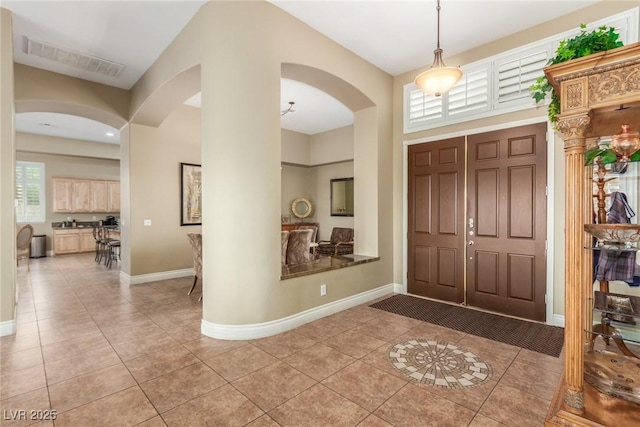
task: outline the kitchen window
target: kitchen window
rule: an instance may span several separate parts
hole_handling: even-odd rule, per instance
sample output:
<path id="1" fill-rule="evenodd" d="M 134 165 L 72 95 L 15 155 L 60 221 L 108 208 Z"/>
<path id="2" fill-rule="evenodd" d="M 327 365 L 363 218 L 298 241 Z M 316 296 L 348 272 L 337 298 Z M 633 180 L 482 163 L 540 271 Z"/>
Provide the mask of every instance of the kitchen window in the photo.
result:
<path id="1" fill-rule="evenodd" d="M 15 195 L 16 219 L 18 223 L 41 223 L 45 221 L 45 192 L 44 169 L 44 163 L 17 161 L 15 175 Z"/>

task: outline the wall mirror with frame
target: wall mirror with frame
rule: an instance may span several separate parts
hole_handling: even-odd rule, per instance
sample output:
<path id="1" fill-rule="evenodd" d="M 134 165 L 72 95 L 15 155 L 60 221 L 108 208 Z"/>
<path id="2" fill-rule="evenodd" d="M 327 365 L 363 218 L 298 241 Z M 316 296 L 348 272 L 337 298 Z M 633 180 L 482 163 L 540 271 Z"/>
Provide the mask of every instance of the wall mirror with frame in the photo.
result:
<path id="1" fill-rule="evenodd" d="M 331 216 L 337 216 L 354 217 L 354 182 L 353 177 L 346 178 L 332 179 L 330 181 L 331 192 L 330 190 L 331 198 Z"/>

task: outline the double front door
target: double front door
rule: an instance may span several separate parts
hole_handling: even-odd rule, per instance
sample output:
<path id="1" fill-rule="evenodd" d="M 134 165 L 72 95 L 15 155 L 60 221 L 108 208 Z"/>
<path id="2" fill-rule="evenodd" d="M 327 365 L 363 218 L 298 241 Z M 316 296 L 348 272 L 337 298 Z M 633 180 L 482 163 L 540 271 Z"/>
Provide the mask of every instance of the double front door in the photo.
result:
<path id="1" fill-rule="evenodd" d="M 496 312 L 539 321 L 545 321 L 546 263 L 546 123 L 538 124 L 409 146 L 408 293 L 458 303 L 462 303 Z"/>

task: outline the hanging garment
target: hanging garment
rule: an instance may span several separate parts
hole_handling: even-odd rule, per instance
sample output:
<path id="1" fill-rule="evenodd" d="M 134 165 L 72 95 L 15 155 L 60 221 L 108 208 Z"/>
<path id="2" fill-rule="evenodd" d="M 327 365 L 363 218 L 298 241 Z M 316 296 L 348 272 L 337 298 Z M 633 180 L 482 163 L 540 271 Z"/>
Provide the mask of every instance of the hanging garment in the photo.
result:
<path id="1" fill-rule="evenodd" d="M 631 286 L 637 286 L 638 281 L 634 281 L 634 276 L 640 275 L 640 269 L 636 262 L 636 253 L 629 251 L 622 251 L 614 249 L 601 249 L 598 259 L 595 275 L 595 280 L 606 281 L 618 280 L 627 282 Z M 626 195 L 620 192 L 613 192 L 611 195 L 611 207 L 607 214 L 607 223 L 630 223 L 630 219 L 636 214 L 628 203 Z"/>

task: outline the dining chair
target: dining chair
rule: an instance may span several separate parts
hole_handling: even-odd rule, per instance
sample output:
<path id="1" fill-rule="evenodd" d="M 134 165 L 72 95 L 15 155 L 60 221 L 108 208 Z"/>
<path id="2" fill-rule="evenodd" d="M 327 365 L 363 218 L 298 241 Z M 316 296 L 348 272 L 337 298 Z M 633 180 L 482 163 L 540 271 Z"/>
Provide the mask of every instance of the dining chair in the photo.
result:
<path id="1" fill-rule="evenodd" d="M 286 260 L 287 265 L 294 265 L 312 262 L 312 257 L 310 251 L 311 240 L 313 235 L 313 229 L 304 229 L 302 230 L 291 230 L 289 233 L 288 243 L 286 251 L 287 255 Z"/>
<path id="2" fill-rule="evenodd" d="M 354 228 L 348 228 L 334 227 L 329 241 L 324 240 L 318 241 L 317 253 L 325 255 L 330 255 L 335 256 L 345 254 L 352 254 L 354 245 Z"/>
<path id="3" fill-rule="evenodd" d="M 191 294 L 195 287 L 199 278 L 202 282 L 202 234 L 198 233 L 188 233 L 187 236 L 191 245 L 192 249 L 193 257 L 193 270 L 194 280 L 192 286 L 187 295 L 191 295 Z M 198 300 L 198 301 L 202 301 L 202 293 Z"/>
<path id="4" fill-rule="evenodd" d="M 17 233 L 16 240 L 16 265 L 18 268 L 20 259 L 27 259 L 27 268 L 29 272 L 30 267 L 29 263 L 30 251 L 30 244 L 34 234 L 34 228 L 29 224 L 25 224 L 27 225 L 22 226 Z"/>

